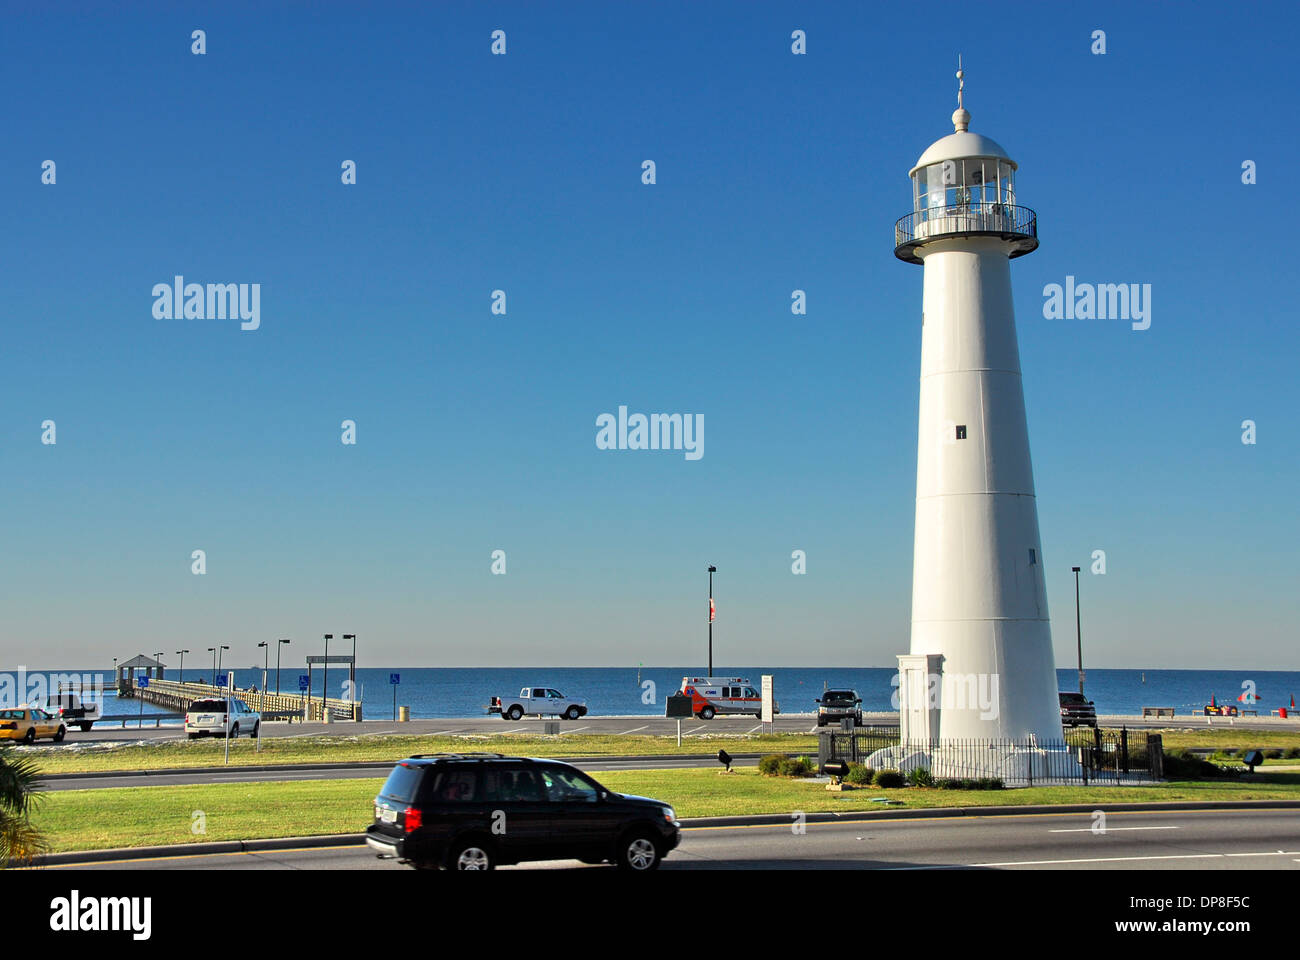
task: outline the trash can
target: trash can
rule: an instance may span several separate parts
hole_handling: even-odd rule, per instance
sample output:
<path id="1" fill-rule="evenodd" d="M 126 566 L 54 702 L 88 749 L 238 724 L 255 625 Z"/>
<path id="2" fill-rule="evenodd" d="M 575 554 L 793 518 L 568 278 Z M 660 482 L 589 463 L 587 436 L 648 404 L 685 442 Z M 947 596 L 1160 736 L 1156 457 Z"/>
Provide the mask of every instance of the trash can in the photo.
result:
<path id="1" fill-rule="evenodd" d="M 409 714 L 409 706 L 403 706 L 398 707 L 398 722 L 409 722 L 410 717 Z"/>
<path id="2" fill-rule="evenodd" d="M 1284 707 L 1279 709 L 1279 717 L 1283 719 L 1288 718 L 1288 708 Z"/>

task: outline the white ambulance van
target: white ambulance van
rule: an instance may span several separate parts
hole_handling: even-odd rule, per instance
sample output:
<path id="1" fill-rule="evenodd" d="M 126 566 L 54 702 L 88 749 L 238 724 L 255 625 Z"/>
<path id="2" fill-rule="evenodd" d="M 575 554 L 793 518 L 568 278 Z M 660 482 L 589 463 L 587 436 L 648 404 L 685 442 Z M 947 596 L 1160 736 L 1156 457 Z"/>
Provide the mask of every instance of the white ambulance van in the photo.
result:
<path id="1" fill-rule="evenodd" d="M 746 715 L 759 716 L 761 712 L 761 694 L 748 678 L 729 677 L 683 677 L 680 693 L 691 697 L 693 713 L 701 719 L 708 720 L 717 715 Z"/>

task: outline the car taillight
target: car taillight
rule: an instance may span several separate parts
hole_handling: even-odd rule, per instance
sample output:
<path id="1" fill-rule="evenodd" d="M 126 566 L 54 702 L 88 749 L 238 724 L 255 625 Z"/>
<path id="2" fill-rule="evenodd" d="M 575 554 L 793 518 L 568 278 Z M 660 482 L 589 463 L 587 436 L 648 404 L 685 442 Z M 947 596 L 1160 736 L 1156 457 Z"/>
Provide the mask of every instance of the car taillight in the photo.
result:
<path id="1" fill-rule="evenodd" d="M 223 716 L 223 723 L 228 722 L 228 714 L 224 715 Z"/>
<path id="2" fill-rule="evenodd" d="M 404 831 L 408 833 L 420 828 L 422 824 L 421 812 L 416 808 L 408 806 L 404 812 Z"/>

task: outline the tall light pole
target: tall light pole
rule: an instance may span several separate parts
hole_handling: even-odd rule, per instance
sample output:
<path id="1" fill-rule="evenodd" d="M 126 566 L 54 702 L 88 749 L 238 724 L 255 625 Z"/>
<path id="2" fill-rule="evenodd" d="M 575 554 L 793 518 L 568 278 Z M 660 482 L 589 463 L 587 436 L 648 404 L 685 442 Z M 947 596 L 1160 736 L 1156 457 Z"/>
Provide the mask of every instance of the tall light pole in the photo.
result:
<path id="1" fill-rule="evenodd" d="M 164 654 L 160 651 L 155 653 L 154 658 L 161 665 L 157 669 L 159 678 L 161 676 L 162 670 L 160 657 Z"/>
<path id="2" fill-rule="evenodd" d="M 713 673 L 712 638 L 712 630 L 715 617 L 715 613 L 712 584 L 713 576 L 717 569 L 714 565 L 708 565 L 709 581 L 709 615 L 708 628 L 709 632 L 708 639 L 708 668 L 707 675 L 711 677 Z"/>
<path id="3" fill-rule="evenodd" d="M 221 667 L 222 651 L 230 648 L 229 645 L 219 645 L 218 651 L 217 670 L 218 677 L 221 672 Z"/>
<path id="4" fill-rule="evenodd" d="M 324 662 L 322 708 L 322 721 L 324 721 L 328 708 L 327 704 L 328 694 L 328 641 L 334 638 L 332 634 L 324 634 L 325 648 L 325 657 Z"/>
<path id="5" fill-rule="evenodd" d="M 179 681 L 177 682 L 183 683 L 183 658 L 184 654 L 190 652 L 188 649 L 177 651 L 177 655 L 180 657 L 179 676 Z"/>
<path id="6" fill-rule="evenodd" d="M 1076 629 L 1078 660 L 1078 676 L 1079 692 L 1082 696 L 1084 692 L 1084 673 L 1082 665 L 1081 638 L 1081 627 L 1079 597 L 1079 579 L 1080 567 L 1076 566 L 1071 568 L 1074 573 L 1076 585 Z"/>
<path id="7" fill-rule="evenodd" d="M 210 648 L 207 648 L 208 652 L 212 652 L 214 654 L 213 661 L 212 686 L 216 687 L 217 659 L 217 651 L 215 646 Z"/>
<path id="8" fill-rule="evenodd" d="M 277 642 L 277 662 L 276 685 L 277 697 L 280 693 L 280 646 L 292 642 L 288 639 L 279 639 Z"/>
<path id="9" fill-rule="evenodd" d="M 261 693 L 262 709 L 265 710 L 265 703 L 267 679 L 267 675 L 269 668 L 269 643 L 265 641 L 257 643 L 257 646 L 264 649 L 264 667 L 262 679 Z"/>
<path id="10" fill-rule="evenodd" d="M 352 639 L 352 659 L 350 664 L 349 679 L 351 689 L 350 692 L 350 699 L 354 705 L 352 709 L 353 714 L 352 719 L 357 720 L 355 704 L 357 699 L 356 682 L 356 666 L 355 662 L 356 648 L 356 634 L 346 634 L 341 636 L 345 640 Z"/>

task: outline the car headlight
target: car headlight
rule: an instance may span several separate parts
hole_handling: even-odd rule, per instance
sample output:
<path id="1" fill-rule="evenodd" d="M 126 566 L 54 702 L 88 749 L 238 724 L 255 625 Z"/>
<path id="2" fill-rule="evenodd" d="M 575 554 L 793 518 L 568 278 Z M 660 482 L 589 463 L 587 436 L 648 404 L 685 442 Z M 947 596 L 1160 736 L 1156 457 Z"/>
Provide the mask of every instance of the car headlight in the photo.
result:
<path id="1" fill-rule="evenodd" d="M 666 806 L 662 808 L 665 818 L 669 822 L 675 822 L 676 818 L 675 812 L 673 808 L 669 806 Z"/>

